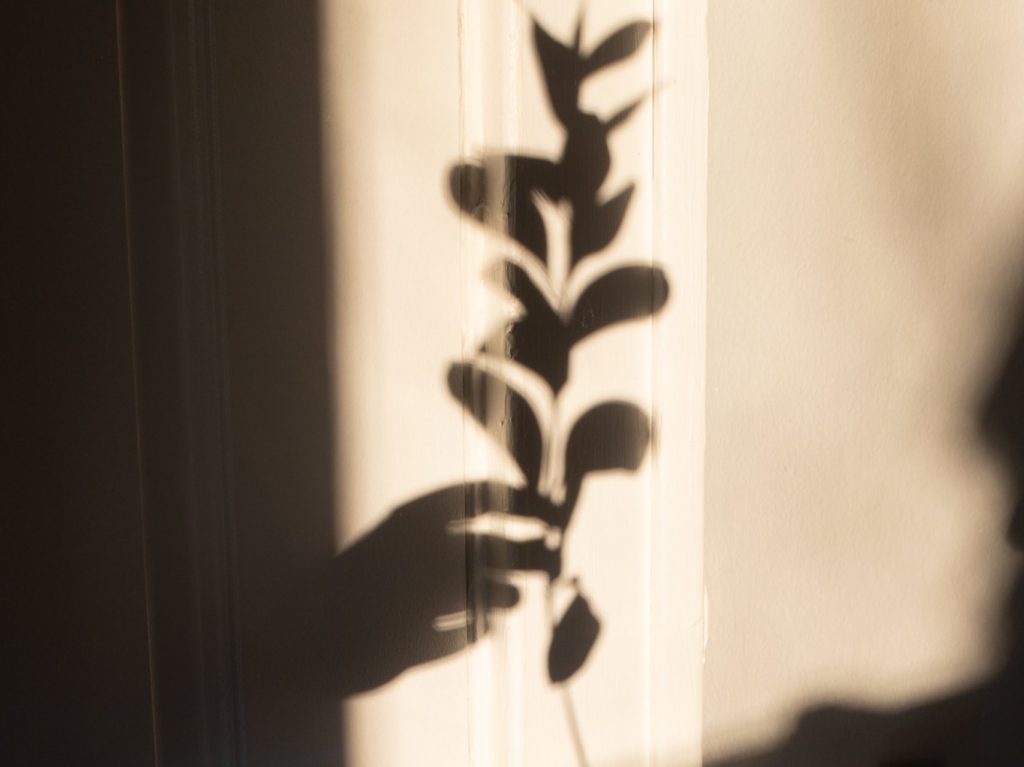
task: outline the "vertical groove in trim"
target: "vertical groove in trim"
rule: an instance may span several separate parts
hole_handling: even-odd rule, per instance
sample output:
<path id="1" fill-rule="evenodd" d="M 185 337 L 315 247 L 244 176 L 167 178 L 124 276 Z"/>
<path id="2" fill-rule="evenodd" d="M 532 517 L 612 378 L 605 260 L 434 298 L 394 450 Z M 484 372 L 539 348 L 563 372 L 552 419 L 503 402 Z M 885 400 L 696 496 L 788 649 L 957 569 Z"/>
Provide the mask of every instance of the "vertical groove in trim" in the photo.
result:
<path id="1" fill-rule="evenodd" d="M 647 606 L 645 648 L 646 669 L 645 688 L 646 723 L 645 746 L 650 765 L 656 763 L 654 728 L 653 682 L 655 665 L 654 648 L 656 602 L 655 591 L 657 587 L 655 546 L 656 526 L 660 518 L 660 495 L 657 491 L 660 462 L 657 458 L 660 411 L 657 393 L 656 376 L 659 369 L 659 351 L 653 316 L 648 326 L 649 333 L 650 367 L 648 380 L 652 430 L 652 442 L 650 472 L 648 479 L 648 530 L 645 543 L 648 569 L 646 602 Z M 654 26 L 651 36 L 650 73 L 651 124 L 649 142 L 651 170 L 651 198 L 649 228 L 651 246 L 650 265 L 665 258 L 659 248 L 657 221 L 660 195 L 657 156 L 657 115 L 658 111 L 657 58 L 660 25 L 656 0 L 650 0 L 649 16 Z M 655 305 L 652 284 L 651 305 Z"/>
<path id="2" fill-rule="evenodd" d="M 231 380 L 228 362 L 228 339 L 225 301 L 215 301 L 214 311 L 216 323 L 216 347 L 221 364 L 218 370 L 220 375 L 219 402 L 223 437 L 220 441 L 222 460 L 222 480 L 224 484 L 224 508 L 225 560 L 230 658 L 230 700 L 234 758 L 238 767 L 247 765 L 244 711 L 241 684 L 242 673 L 239 653 L 240 637 L 238 554 L 236 503 L 233 467 L 234 457 L 229 428 L 232 416 L 229 396 Z M 216 53 L 214 13 L 208 0 L 197 0 L 203 8 L 202 19 L 206 54 L 207 116 L 211 140 L 208 144 L 207 164 L 209 187 L 210 233 L 209 241 L 212 252 L 212 264 L 217 294 L 223 299 L 226 281 L 222 230 L 219 224 L 221 217 L 220 129 L 219 120 L 220 93 L 217 84 L 218 62 Z"/>
<path id="3" fill-rule="evenodd" d="M 236 522 L 232 475 L 232 449 L 229 429 L 230 419 L 229 377 L 224 299 L 225 275 L 220 225 L 220 198 L 218 101 L 215 35 L 212 5 L 205 0 L 192 0 L 188 5 L 189 63 L 191 106 L 190 114 L 195 143 L 194 169 L 199 203 L 196 207 L 197 250 L 203 257 L 199 276 L 206 278 L 199 291 L 205 299 L 201 307 L 212 342 L 212 361 L 205 373 L 211 377 L 213 406 L 216 411 L 216 444 L 213 449 L 219 457 L 216 537 L 217 555 L 214 570 L 219 602 L 223 607 L 216 648 L 228 657 L 221 657 L 227 677 L 217 691 L 226 697 L 218 705 L 226 731 L 222 757 L 240 766 L 245 764 L 238 644 L 239 631 Z"/>
<path id="4" fill-rule="evenodd" d="M 240 764 L 241 722 L 239 680 L 236 545 L 229 420 L 223 250 L 220 240 L 220 186 L 213 0 L 163 1 L 146 9 L 116 1 L 116 16 L 133 370 L 151 704 L 156 764 L 218 767 Z"/>
<path id="5" fill-rule="evenodd" d="M 127 257 L 126 262 L 126 276 L 129 299 L 129 314 L 132 360 L 132 376 L 135 422 L 136 461 L 138 476 L 138 489 L 141 537 L 140 543 L 143 568 L 146 627 L 147 655 L 149 674 L 150 713 L 153 742 L 153 767 L 160 767 L 160 737 L 153 628 L 151 574 L 148 547 L 147 519 L 144 486 L 145 482 L 142 452 L 141 420 L 139 395 L 138 342 L 135 278 L 133 266 L 134 242 L 130 211 L 131 188 L 129 167 L 126 98 L 123 15 L 123 0 L 115 0 L 115 12 L 120 129 L 121 133 L 121 153 L 124 200 L 124 221 Z"/>

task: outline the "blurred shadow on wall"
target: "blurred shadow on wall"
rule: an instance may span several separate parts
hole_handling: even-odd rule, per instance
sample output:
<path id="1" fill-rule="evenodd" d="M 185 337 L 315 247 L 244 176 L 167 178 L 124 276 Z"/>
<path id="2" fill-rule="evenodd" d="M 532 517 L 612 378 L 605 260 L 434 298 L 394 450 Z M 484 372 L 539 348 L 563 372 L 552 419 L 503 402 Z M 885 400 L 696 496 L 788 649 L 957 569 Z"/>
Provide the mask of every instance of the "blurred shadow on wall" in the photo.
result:
<path id="1" fill-rule="evenodd" d="M 980 684 L 949 696 L 904 709 L 888 710 L 861 709 L 829 704 L 811 708 L 802 716 L 791 738 L 768 751 L 710 763 L 709 767 L 927 767 L 1007 767 L 1024 764 L 1024 577 L 1018 576 L 1008 596 L 1005 611 L 1004 659 L 997 672 Z M 1012 339 L 1007 356 L 978 415 L 982 436 L 998 453 L 1010 473 L 1015 500 L 1008 526 L 1008 541 L 1019 550 L 1024 546 L 1024 294 L 1008 335 Z"/>
<path id="2" fill-rule="evenodd" d="M 817 56 L 823 76 L 813 81 L 820 91 L 799 90 L 808 78 L 800 75 L 778 85 L 781 93 L 820 96 L 820 100 L 790 98 L 779 111 L 800 129 L 811 147 L 858 154 L 857 170 L 841 180 L 853 200 L 865 199 L 881 231 L 900 234 L 900 256 L 916 259 L 921 291 L 950 282 L 961 253 L 953 243 L 967 231 L 982 242 L 985 231 L 1000 227 L 1010 182 L 1001 174 L 1006 159 L 994 147 L 1019 133 L 1012 121 L 1019 112 L 1008 104 L 1020 90 L 1012 83 L 1020 64 L 1010 53 L 1019 49 L 1019 10 L 929 2 L 890 3 L 874 0 L 850 4 L 795 0 L 771 4 L 776 18 L 790 17 L 800 22 L 805 56 Z M 857 709 L 829 700 L 806 711 L 791 738 L 764 750 L 707 764 L 852 767 L 1022 764 L 1024 722 L 1024 586 L 1018 578 L 1005 606 L 999 671 L 980 684 L 910 708 Z M 1024 426 L 1024 294 L 1020 295 L 1020 315 L 1003 329 L 1011 346 L 977 416 L 984 439 L 999 452 L 1011 472 L 1017 499 L 1024 495 Z M 1024 540 L 1021 505 L 1018 501 L 1009 537 L 1016 547 Z M 773 53 L 775 42 L 768 35 L 756 39 Z M 882 261 L 893 254 L 882 250 L 864 254 Z M 920 562 L 927 561 L 932 552 L 919 550 Z M 818 168 L 809 178 L 820 179 L 824 172 Z M 988 635 L 988 625 L 976 629 Z"/>

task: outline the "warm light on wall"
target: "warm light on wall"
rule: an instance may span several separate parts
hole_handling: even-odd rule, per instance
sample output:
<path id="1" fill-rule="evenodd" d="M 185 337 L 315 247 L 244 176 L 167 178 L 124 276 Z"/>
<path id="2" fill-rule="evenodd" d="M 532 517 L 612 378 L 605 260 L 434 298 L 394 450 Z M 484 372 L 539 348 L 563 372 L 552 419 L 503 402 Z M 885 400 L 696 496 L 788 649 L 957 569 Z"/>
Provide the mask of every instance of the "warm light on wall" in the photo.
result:
<path id="1" fill-rule="evenodd" d="M 674 764 L 693 758 L 700 743 L 701 495 L 703 431 L 703 210 L 706 86 L 702 7 L 590 2 L 585 11 L 508 3 L 450 2 L 396 14 L 363 2 L 324 6 L 325 88 L 336 284 L 335 354 L 340 562 L 367 583 L 347 605 L 375 616 L 377 652 L 390 658 L 352 676 L 344 723 L 352 764 Z M 463 574 L 462 606 L 439 572 L 448 567 Z M 380 604 L 404 605 L 406 620 L 394 620 Z M 445 567 L 422 567 L 420 557 L 449 557 Z M 361 654 L 373 642 L 349 636 Z M 387 575 L 372 577 L 374 560 Z"/>

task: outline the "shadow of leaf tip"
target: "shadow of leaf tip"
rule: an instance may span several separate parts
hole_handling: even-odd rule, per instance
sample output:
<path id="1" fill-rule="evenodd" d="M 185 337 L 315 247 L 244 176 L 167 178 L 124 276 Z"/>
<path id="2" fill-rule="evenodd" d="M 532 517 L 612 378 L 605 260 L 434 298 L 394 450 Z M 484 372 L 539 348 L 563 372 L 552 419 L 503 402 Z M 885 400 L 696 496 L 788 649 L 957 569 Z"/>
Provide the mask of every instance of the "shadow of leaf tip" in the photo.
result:
<path id="1" fill-rule="evenodd" d="M 600 633 L 600 621 L 593 612 L 586 598 L 578 592 L 569 607 L 554 628 L 548 654 L 548 670 L 550 682 L 557 684 L 566 682 L 584 665 Z"/>
<path id="2" fill-rule="evenodd" d="M 457 397 L 461 397 L 465 392 L 466 366 L 462 363 L 453 363 L 448 368 L 445 376 L 447 385 L 450 392 Z"/>
<path id="3" fill-rule="evenodd" d="M 451 198 L 461 210 L 481 220 L 486 204 L 486 170 L 481 164 L 467 161 L 454 165 L 448 173 L 449 193 Z"/>

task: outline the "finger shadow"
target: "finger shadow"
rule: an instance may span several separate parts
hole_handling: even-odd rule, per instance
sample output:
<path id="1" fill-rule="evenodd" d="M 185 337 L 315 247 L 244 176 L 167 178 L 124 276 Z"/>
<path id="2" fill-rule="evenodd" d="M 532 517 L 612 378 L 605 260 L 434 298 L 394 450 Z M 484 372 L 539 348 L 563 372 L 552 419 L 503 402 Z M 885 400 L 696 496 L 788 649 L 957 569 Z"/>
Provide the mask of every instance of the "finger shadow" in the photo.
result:
<path id="1" fill-rule="evenodd" d="M 560 566 L 560 551 L 548 549 L 542 540 L 515 541 L 492 535 L 466 534 L 459 525 L 487 511 L 530 514 L 527 492 L 498 483 L 478 482 L 446 486 L 397 507 L 376 527 L 337 556 L 331 570 L 332 616 L 337 695 L 346 696 L 370 691 L 391 682 L 408 669 L 449 657 L 487 633 L 493 611 L 508 609 L 519 603 L 519 590 L 504 577 L 513 572 L 545 572 L 552 578 Z M 455 627 L 447 628 L 445 619 L 454 617 Z"/>

